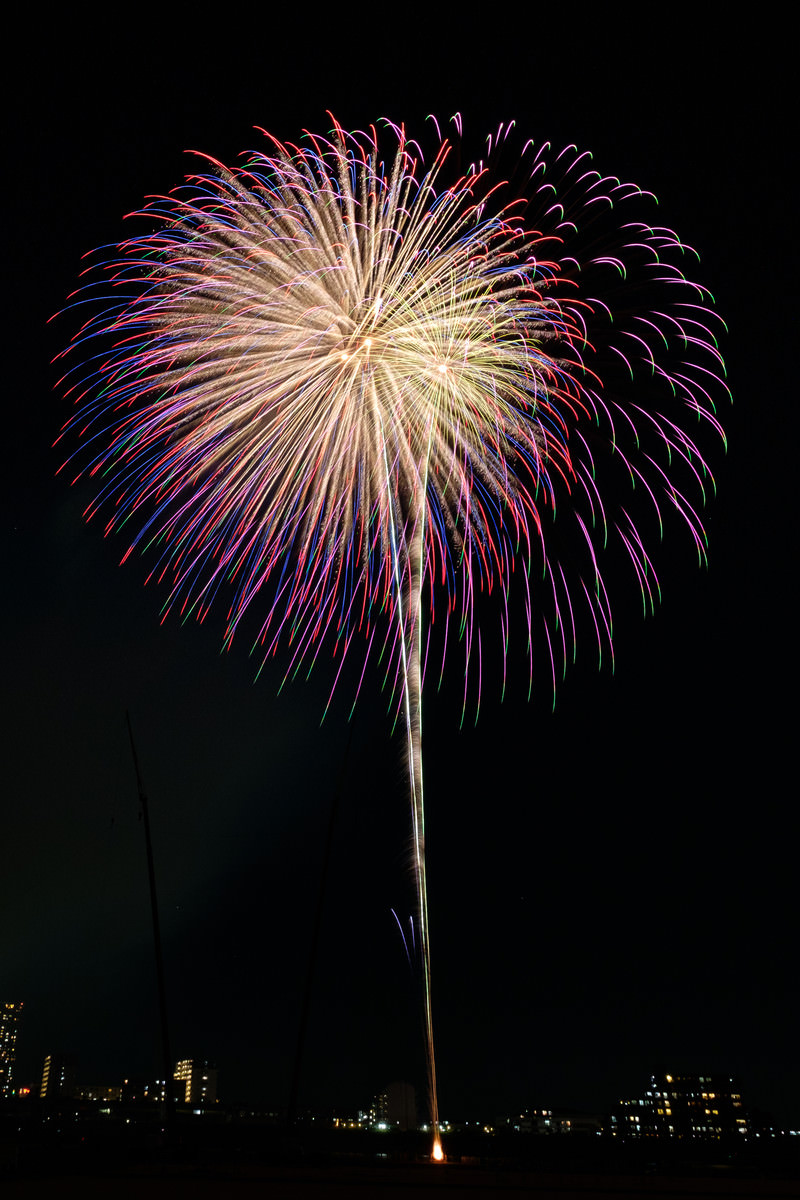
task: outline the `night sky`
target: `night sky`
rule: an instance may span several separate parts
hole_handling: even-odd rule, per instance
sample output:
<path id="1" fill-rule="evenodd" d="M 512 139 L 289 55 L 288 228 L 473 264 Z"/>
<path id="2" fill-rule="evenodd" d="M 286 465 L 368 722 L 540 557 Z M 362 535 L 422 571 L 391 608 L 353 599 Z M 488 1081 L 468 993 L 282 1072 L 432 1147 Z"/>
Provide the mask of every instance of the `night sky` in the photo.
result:
<path id="1" fill-rule="evenodd" d="M 17 1081 L 33 1081 L 48 1050 L 74 1051 L 86 1083 L 158 1073 L 159 1038 L 144 844 L 125 720 L 130 709 L 152 812 L 174 1057 L 207 1057 L 219 1064 L 221 1096 L 285 1105 L 331 802 L 341 781 L 300 1102 L 354 1110 L 393 1078 L 423 1078 L 415 987 L 392 910 L 405 922 L 414 905 L 402 737 L 392 734 L 377 676 L 369 672 L 351 727 L 347 676 L 320 726 L 334 671 L 328 662 L 278 695 L 282 662 L 271 662 L 258 681 L 245 637 L 221 656 L 222 616 L 200 625 L 159 624 L 160 597 L 140 560 L 118 566 L 124 545 L 81 521 L 91 490 L 56 477 L 52 443 L 68 413 L 49 362 L 73 331 L 67 319 L 45 324 L 76 285 L 81 254 L 127 233 L 121 218 L 150 193 L 168 191 L 190 167 L 183 150 L 202 149 L 224 161 L 261 142 L 255 124 L 291 141 L 304 128 L 327 130 L 327 107 L 347 128 L 388 116 L 409 125 L 459 110 L 473 135 L 514 117 L 527 135 L 591 149 L 599 167 L 656 192 L 664 221 L 702 251 L 697 276 L 709 285 L 731 330 L 724 349 L 736 405 L 721 415 L 731 442 L 727 458 L 709 442 L 719 493 L 706 512 L 711 569 L 698 570 L 690 538 L 678 531 L 656 553 L 664 605 L 645 623 L 632 572 L 608 577 L 616 621 L 617 671 L 600 671 L 586 642 L 552 709 L 547 679 L 529 704 L 522 669 L 502 704 L 491 663 L 479 721 L 460 728 L 459 680 L 425 696 L 425 755 L 434 997 L 442 1116 L 493 1116 L 525 1104 L 607 1108 L 659 1069 L 739 1074 L 746 1100 L 798 1125 L 796 1007 L 797 848 L 789 742 L 795 612 L 789 564 L 795 475 L 790 432 L 788 277 L 792 226 L 780 130 L 787 114 L 779 31 L 731 36 L 665 19 L 661 31 L 563 19 L 455 29 L 429 22 L 349 29 L 344 9 L 331 10 L 331 24 L 209 24 L 130 10 L 124 31 L 32 24 L 19 41 L 25 77 L 13 93 L 5 254 L 11 254 L 3 520 L 3 800 L 0 885 L 0 998 L 26 1001 Z M 524 630 L 511 644 L 525 656 Z"/>

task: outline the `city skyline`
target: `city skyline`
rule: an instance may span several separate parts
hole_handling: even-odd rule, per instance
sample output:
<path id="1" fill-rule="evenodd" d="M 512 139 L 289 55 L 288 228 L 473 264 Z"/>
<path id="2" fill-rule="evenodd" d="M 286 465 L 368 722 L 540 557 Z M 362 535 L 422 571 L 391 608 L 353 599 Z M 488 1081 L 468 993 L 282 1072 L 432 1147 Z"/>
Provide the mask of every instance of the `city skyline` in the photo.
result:
<path id="1" fill-rule="evenodd" d="M 800 1129 L 779 1128 L 786 1123 L 749 1102 L 742 1081 L 728 1074 L 657 1070 L 639 1082 L 643 1088 L 636 1098 L 609 1097 L 593 1110 L 581 1103 L 581 1094 L 571 1097 L 571 1103 L 548 1108 L 526 1102 L 520 1115 L 492 1113 L 489 1133 L 498 1122 L 521 1131 L 545 1133 L 587 1132 L 590 1110 L 598 1116 L 598 1131 L 624 1139 L 647 1137 L 715 1139 L 733 1134 L 751 1137 L 800 1135 Z M 163 1079 L 131 1076 L 115 1082 L 108 1077 L 88 1083 L 78 1054 L 52 1050 L 45 1055 L 39 1081 L 20 1080 L 5 1092 L 6 1099 L 36 1097 L 51 1104 L 75 1099 L 82 1101 L 161 1104 L 168 1098 Z M 343 1115 L 348 1105 L 334 1104 L 327 1114 L 336 1128 L 427 1130 L 424 1098 L 410 1082 L 397 1080 L 381 1084 L 369 1102 L 361 1096 L 357 1117 L 351 1101 L 350 1116 Z M 213 1110 L 221 1101 L 228 1109 L 268 1106 L 274 1119 L 287 1120 L 286 1097 L 257 1095 L 257 1087 L 246 1096 L 218 1095 L 218 1064 L 208 1059 L 195 1057 L 175 1060 L 171 1076 L 172 1103 L 193 1108 L 196 1113 Z M 0 1045 L 7 1080 L 16 1060 L 16 1045 L 24 1003 L 1 1003 L 0 1012 L 5 1014 Z M 486 1120 L 488 1113 L 454 1113 L 444 1119 L 443 1130 Z M 261 1073 L 257 1064 L 251 1064 L 255 1081 Z M 9 1035 L 12 1015 L 15 1019 L 13 1035 Z M 291 1119 L 302 1119 L 302 1108 Z"/>
<path id="2" fill-rule="evenodd" d="M 781 1129 L 772 1114 L 752 1108 L 742 1090 L 742 1082 L 729 1075 L 653 1073 L 636 1099 L 610 1098 L 600 1111 L 589 1112 L 576 1096 L 572 1105 L 551 1108 L 526 1105 L 521 1113 L 493 1113 L 486 1124 L 487 1114 L 463 1113 L 443 1118 L 443 1133 L 468 1129 L 471 1123 L 487 1135 L 510 1128 L 517 1132 L 545 1134 L 596 1133 L 627 1141 L 644 1138 L 710 1141 L 729 1138 L 800 1137 L 800 1129 Z M 163 1105 L 170 1094 L 172 1104 L 192 1109 L 195 1115 L 213 1112 L 219 1103 L 232 1112 L 241 1107 L 240 1116 L 257 1115 L 260 1105 L 243 1103 L 242 1098 L 217 1096 L 218 1072 L 216 1064 L 202 1058 L 176 1060 L 169 1094 L 162 1079 L 126 1078 L 118 1082 L 81 1082 L 80 1060 L 74 1053 L 52 1052 L 45 1056 L 39 1089 L 29 1083 L 6 1090 L 5 1099 L 29 1100 L 34 1095 L 51 1107 L 74 1101 L 127 1106 L 132 1104 Z M 346 1115 L 341 1104 L 315 1116 L 341 1130 L 408 1131 L 429 1129 L 424 1112 L 425 1102 L 411 1083 L 397 1080 L 380 1087 L 374 1096 Z M 288 1119 L 285 1108 L 260 1114 L 280 1122 Z M 308 1119 L 310 1111 L 295 1113 L 293 1121 Z M 21 1012 L 23 1006 L 6 1003 L 3 1008 Z M 4 1063 L 14 1062 L 13 1054 L 4 1056 Z M 101 1107 L 98 1112 L 109 1114 L 113 1109 Z"/>

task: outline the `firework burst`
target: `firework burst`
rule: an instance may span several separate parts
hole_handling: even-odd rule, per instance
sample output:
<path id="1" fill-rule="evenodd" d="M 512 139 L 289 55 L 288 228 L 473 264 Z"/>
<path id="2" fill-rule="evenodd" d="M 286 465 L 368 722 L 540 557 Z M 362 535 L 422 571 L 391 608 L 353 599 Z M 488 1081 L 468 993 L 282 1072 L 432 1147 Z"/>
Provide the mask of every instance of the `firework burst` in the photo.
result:
<path id="1" fill-rule="evenodd" d="M 78 405 L 64 432 L 80 444 L 70 461 L 100 482 L 87 516 L 105 510 L 108 529 L 132 530 L 125 555 L 146 550 L 166 594 L 165 609 L 202 618 L 221 591 L 227 603 L 226 644 L 259 597 L 257 648 L 263 660 L 287 646 L 289 675 L 314 660 L 327 640 L 342 661 L 354 639 L 380 657 L 407 734 L 434 1146 L 440 1150 L 431 1008 L 421 749 L 421 688 L 437 612 L 442 650 L 455 633 L 465 649 L 465 681 L 481 667 L 477 594 L 498 587 L 504 661 L 511 577 L 516 568 L 528 617 L 528 658 L 532 670 L 535 622 L 546 629 L 552 682 L 575 642 L 575 597 L 588 607 L 600 647 L 611 642 L 611 615 L 596 553 L 613 534 L 633 564 L 647 608 L 658 592 L 652 564 L 624 501 L 609 507 L 596 467 L 612 459 L 661 520 L 665 506 L 679 511 L 703 557 L 705 541 L 696 503 L 711 480 L 692 425 L 717 424 L 713 404 L 724 388 L 710 297 L 681 270 L 692 255 L 669 230 L 648 226 L 638 214 L 648 198 L 636 187 L 595 172 L 586 155 L 528 143 L 517 156 L 512 179 L 498 165 L 509 153 L 508 127 L 489 140 L 483 160 L 456 170 L 461 124 L 452 142 L 440 136 L 429 164 L 402 128 L 385 123 L 391 152 L 383 158 L 377 131 L 350 134 L 335 123 L 328 138 L 306 134 L 300 147 L 268 139 L 268 148 L 231 171 L 216 162 L 168 197 L 154 197 L 141 212 L 153 230 L 124 241 L 75 302 L 93 306 L 71 349 L 98 345 L 89 372 L 73 367 L 64 378 Z M 574 530 L 576 551 L 554 556 L 549 539 L 556 509 Z"/>

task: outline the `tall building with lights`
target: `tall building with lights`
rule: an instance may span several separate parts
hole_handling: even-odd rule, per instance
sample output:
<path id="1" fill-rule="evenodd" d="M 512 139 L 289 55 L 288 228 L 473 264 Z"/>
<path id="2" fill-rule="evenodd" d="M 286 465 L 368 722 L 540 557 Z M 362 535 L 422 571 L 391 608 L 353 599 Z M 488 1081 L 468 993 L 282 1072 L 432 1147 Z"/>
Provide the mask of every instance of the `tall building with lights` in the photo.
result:
<path id="1" fill-rule="evenodd" d="M 19 1027 L 24 1006 L 24 1002 L 5 1002 L 0 1005 L 0 1098 L 9 1098 L 13 1093 L 13 1074 L 16 1057 L 16 1047 Z"/>
<path id="2" fill-rule="evenodd" d="M 55 1054 L 51 1053 L 47 1055 L 44 1061 L 40 1089 L 40 1100 L 54 1100 L 58 1098 L 71 1095 L 74 1084 L 75 1064 L 74 1055 L 61 1053 Z"/>
<path id="3" fill-rule="evenodd" d="M 186 1104 L 211 1105 L 216 1104 L 217 1069 L 205 1060 L 182 1060 L 176 1063 L 173 1077 L 179 1085 L 176 1089 L 176 1099 Z"/>
<path id="4" fill-rule="evenodd" d="M 728 1076 L 662 1074 L 652 1076 L 644 1096 L 638 1099 L 621 1101 L 617 1112 L 612 1118 L 612 1129 L 615 1134 L 625 1137 L 657 1137 L 711 1140 L 747 1135 L 748 1123 L 739 1088 L 735 1080 Z"/>

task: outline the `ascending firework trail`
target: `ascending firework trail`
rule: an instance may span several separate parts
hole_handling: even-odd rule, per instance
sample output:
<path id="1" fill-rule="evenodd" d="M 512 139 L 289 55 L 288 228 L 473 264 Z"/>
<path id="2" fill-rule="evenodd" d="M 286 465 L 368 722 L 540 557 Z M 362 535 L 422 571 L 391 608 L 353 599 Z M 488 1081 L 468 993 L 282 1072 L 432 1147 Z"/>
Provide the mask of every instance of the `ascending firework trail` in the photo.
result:
<path id="1" fill-rule="evenodd" d="M 660 529 L 666 509 L 678 512 L 704 558 L 705 537 L 691 494 L 703 500 L 709 475 L 699 446 L 704 422 L 718 429 L 713 394 L 725 394 L 710 296 L 680 270 L 693 255 L 672 232 L 641 219 L 653 197 L 592 169 L 589 156 L 529 142 L 516 153 L 503 126 L 466 171 L 450 166 L 463 152 L 458 118 L 452 141 L 437 134 L 429 164 L 401 126 L 350 134 L 335 123 L 328 137 L 305 135 L 298 146 L 275 141 L 230 171 L 214 160 L 169 196 L 152 198 L 142 211 L 148 230 L 123 242 L 74 300 L 91 314 L 71 343 L 89 367 L 72 366 L 64 378 L 77 408 L 65 427 L 73 468 L 99 481 L 88 515 L 103 509 L 109 529 L 125 530 L 132 550 L 148 552 L 170 609 L 202 619 L 218 592 L 227 595 L 226 645 L 258 595 L 257 651 L 264 661 L 284 642 L 291 676 L 327 642 L 342 662 L 354 638 L 379 658 L 407 736 L 434 1155 L 441 1158 L 432 1029 L 421 747 L 421 691 L 426 662 L 443 662 L 451 621 L 465 654 L 464 695 L 482 668 L 477 596 L 496 589 L 504 678 L 513 573 L 525 609 L 529 672 L 541 626 L 552 687 L 574 644 L 581 608 L 588 610 L 600 650 L 611 642 L 611 616 L 598 556 L 609 540 L 623 547 L 639 580 L 645 609 L 656 603 L 658 585 L 641 531 L 627 511 L 632 486 Z"/>

